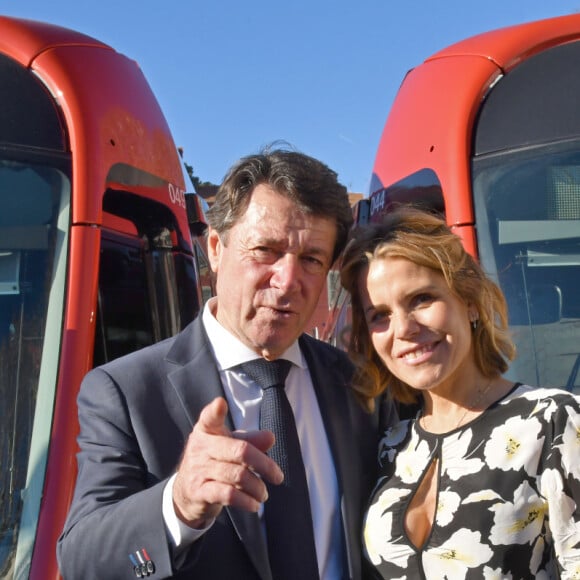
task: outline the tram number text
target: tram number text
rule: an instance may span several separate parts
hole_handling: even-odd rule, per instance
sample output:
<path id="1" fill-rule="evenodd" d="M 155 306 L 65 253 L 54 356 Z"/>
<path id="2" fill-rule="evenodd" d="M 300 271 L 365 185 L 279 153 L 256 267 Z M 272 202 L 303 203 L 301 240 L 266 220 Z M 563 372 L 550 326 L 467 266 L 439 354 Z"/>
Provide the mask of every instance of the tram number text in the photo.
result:
<path id="1" fill-rule="evenodd" d="M 370 203 L 370 215 L 373 216 L 377 213 L 379 213 L 383 211 L 385 204 L 385 192 L 386 191 L 382 190 L 377 192 L 371 196 Z"/>
<path id="2" fill-rule="evenodd" d="M 168 184 L 168 188 L 169 198 L 172 203 L 181 206 L 182 208 L 186 208 L 185 191 L 172 184 Z"/>

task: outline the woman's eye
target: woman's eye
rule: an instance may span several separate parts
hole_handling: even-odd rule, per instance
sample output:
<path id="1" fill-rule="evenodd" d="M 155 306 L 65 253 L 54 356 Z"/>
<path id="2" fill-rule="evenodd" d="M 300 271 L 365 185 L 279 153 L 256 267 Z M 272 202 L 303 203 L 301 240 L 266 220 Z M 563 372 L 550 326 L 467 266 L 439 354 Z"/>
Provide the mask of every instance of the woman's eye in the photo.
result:
<path id="1" fill-rule="evenodd" d="M 422 307 L 420 306 L 425 306 L 433 302 L 434 299 L 432 295 L 428 294 L 420 294 L 416 296 L 414 300 L 415 306 Z"/>
<path id="2" fill-rule="evenodd" d="M 369 324 L 377 324 L 382 322 L 387 321 L 390 319 L 390 314 L 387 312 L 382 311 L 379 311 L 371 313 L 368 319 Z"/>

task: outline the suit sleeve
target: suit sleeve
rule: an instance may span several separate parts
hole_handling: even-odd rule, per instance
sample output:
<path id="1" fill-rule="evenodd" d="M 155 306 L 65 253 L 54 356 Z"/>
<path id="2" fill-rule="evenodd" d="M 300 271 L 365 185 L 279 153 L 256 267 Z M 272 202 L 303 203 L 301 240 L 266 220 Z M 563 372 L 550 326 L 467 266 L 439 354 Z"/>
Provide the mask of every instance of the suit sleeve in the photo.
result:
<path id="1" fill-rule="evenodd" d="M 148 471 L 133 430 L 127 403 L 119 388 L 109 375 L 101 369 L 96 369 L 87 375 L 83 382 L 78 400 L 80 426 L 77 482 L 72 504 L 57 549 L 59 565 L 65 580 L 90 579 L 128 579 L 138 577 L 141 571 L 144 577 L 167 578 L 174 575 L 174 564 L 162 513 L 162 494 L 167 480 L 157 481 Z"/>

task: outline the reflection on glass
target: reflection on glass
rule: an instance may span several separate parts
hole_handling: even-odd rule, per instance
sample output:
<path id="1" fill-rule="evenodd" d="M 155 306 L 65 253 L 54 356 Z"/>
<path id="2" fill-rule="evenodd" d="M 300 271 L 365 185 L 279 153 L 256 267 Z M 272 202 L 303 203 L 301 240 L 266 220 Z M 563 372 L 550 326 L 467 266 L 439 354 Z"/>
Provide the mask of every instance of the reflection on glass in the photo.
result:
<path id="1" fill-rule="evenodd" d="M 518 349 L 518 356 L 509 373 L 510 377 L 533 385 L 563 387 L 580 393 L 580 187 L 580 143 L 576 141 L 553 145 L 547 145 L 514 152 L 490 155 L 473 161 L 474 197 L 480 254 L 484 268 L 498 280 L 507 298 L 510 311 L 510 324 Z"/>
<path id="2" fill-rule="evenodd" d="M 55 259 L 61 255 L 63 237 L 57 226 L 63 209 L 68 203 L 69 182 L 61 172 L 53 168 L 0 159 L 0 578 L 15 577 L 16 553 L 19 537 L 30 533 L 22 519 L 24 505 L 32 499 L 38 503 L 29 489 L 31 464 L 30 457 L 33 431 L 40 421 L 36 414 L 50 295 L 55 282 Z M 50 424 L 51 408 L 43 409 L 45 427 Z M 46 449 L 48 443 L 46 439 L 39 444 Z"/>

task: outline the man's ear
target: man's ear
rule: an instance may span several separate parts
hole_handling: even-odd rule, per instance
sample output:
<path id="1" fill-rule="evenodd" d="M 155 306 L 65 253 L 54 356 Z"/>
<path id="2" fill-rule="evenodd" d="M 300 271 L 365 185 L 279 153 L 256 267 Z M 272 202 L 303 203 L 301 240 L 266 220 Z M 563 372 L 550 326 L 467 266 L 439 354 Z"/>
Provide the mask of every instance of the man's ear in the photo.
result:
<path id="1" fill-rule="evenodd" d="M 222 243 L 220 238 L 218 232 L 208 225 L 207 242 L 207 247 L 208 257 L 212 271 L 215 273 L 218 271 L 222 247 Z"/>

